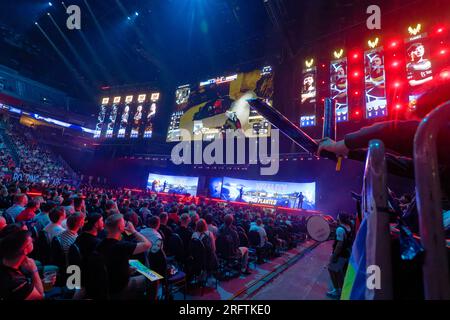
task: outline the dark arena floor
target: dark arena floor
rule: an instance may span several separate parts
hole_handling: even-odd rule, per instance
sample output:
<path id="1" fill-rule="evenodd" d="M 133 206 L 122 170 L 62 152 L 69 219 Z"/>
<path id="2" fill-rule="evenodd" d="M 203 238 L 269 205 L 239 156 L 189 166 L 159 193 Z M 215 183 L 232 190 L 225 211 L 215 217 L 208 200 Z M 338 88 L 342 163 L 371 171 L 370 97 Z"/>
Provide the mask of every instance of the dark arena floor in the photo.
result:
<path id="1" fill-rule="evenodd" d="M 15 316 L 21 313 L 91 316 L 90 309 L 124 319 L 162 312 L 163 318 L 183 320 L 246 318 L 283 319 L 282 313 L 303 317 L 320 316 L 401 316 L 433 301 L 445 301 L 432 305 L 432 311 L 442 306 L 447 314 L 450 297 L 450 19 L 450 0 L 139 0 L 5 0 L 0 2 L 0 310 L 11 307 Z"/>

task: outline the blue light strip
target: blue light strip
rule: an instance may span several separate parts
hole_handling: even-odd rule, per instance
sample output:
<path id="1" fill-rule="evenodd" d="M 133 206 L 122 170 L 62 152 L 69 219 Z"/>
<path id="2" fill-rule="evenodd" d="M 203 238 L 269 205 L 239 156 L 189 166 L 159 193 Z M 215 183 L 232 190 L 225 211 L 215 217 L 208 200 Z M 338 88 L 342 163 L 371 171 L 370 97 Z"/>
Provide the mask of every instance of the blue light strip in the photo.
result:
<path id="1" fill-rule="evenodd" d="M 95 134 L 94 133 L 95 130 L 79 126 L 79 125 L 72 124 L 54 119 L 52 118 L 42 116 L 38 114 L 33 113 L 29 113 L 15 107 L 6 105 L 0 103 L 0 109 L 4 109 L 10 111 L 8 112 L 15 113 L 21 115 L 26 115 L 31 117 L 37 120 L 52 124 L 58 126 L 75 130 L 91 134 Z"/>

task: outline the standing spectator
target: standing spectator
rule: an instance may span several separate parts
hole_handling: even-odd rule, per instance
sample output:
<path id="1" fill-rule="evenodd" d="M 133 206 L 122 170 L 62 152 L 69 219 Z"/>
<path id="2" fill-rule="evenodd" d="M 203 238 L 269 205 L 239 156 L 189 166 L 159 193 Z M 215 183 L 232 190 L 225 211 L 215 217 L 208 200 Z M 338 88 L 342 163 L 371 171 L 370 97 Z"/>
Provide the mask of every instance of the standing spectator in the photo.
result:
<path id="1" fill-rule="evenodd" d="M 205 218 L 206 223 L 207 223 L 208 230 L 212 232 L 217 239 L 218 232 L 218 228 L 217 226 L 213 224 L 213 216 L 211 214 L 207 214 Z"/>
<path id="2" fill-rule="evenodd" d="M 333 298 L 339 298 L 341 294 L 345 274 L 351 252 L 352 241 L 351 240 L 351 228 L 348 216 L 344 214 L 340 214 L 338 217 L 338 226 L 336 230 L 336 238 L 333 244 L 333 250 L 328 267 L 329 274 L 334 288 L 330 291 L 326 294 Z"/>

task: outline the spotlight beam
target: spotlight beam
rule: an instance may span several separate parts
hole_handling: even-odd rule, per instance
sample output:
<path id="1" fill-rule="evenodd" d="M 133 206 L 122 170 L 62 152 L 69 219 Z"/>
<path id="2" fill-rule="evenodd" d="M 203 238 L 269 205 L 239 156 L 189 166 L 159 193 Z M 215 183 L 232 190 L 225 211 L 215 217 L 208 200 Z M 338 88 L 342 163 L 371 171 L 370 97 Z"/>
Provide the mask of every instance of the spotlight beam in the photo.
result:
<path id="1" fill-rule="evenodd" d="M 80 36 L 82 40 L 86 46 L 96 65 L 100 67 L 99 71 L 101 72 L 101 76 L 109 82 L 113 81 L 112 80 L 112 76 L 111 75 L 103 64 L 97 56 L 95 51 L 92 46 L 89 42 L 81 29 L 78 30 Z M 66 6 L 65 2 L 61 2 L 61 3 L 65 10 L 67 10 L 67 6 Z"/>
<path id="2" fill-rule="evenodd" d="M 35 24 L 37 27 L 48 41 L 58 55 L 67 67 L 71 73 L 72 72 L 75 76 L 75 77 L 80 83 L 86 93 L 91 94 L 90 90 L 86 84 L 82 81 L 81 82 L 81 77 L 77 70 L 64 55 L 57 47 L 47 34 L 37 22 Z"/>
<path id="3" fill-rule="evenodd" d="M 74 47 L 67 38 L 58 25 L 50 13 L 48 13 L 48 15 L 50 19 L 58 31 L 65 42 L 79 62 L 84 72 L 88 74 L 89 78 L 95 80 L 95 77 L 85 62 Z"/>
<path id="4" fill-rule="evenodd" d="M 126 71 L 122 69 L 121 64 L 117 61 L 117 57 L 114 54 L 114 48 L 111 45 L 107 39 L 107 38 L 101 26 L 91 8 L 86 0 L 83 0 L 96 26 L 101 36 L 103 41 L 107 47 L 108 51 L 112 53 L 113 53 L 111 56 L 116 69 L 120 71 L 121 74 L 125 76 L 127 81 L 131 81 Z"/>

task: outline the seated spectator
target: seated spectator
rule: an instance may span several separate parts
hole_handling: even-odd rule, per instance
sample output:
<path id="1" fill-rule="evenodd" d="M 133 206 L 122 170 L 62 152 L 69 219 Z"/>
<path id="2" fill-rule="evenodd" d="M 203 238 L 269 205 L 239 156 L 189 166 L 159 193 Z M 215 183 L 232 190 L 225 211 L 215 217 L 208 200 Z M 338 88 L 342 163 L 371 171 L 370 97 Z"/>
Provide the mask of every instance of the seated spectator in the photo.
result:
<path id="1" fill-rule="evenodd" d="M 21 230 L 6 235 L 0 242 L 1 261 L 0 268 L 0 300 L 39 300 L 44 298 L 44 290 L 42 282 L 39 276 L 38 269 L 33 259 L 26 256 L 33 251 L 33 241 L 29 232 Z"/>
<path id="2" fill-rule="evenodd" d="M 182 240 L 186 254 L 186 256 L 188 251 L 190 240 L 191 240 L 193 231 L 192 230 L 189 226 L 190 220 L 189 214 L 185 213 L 181 215 L 180 222 L 180 226 L 177 231 L 178 234 Z"/>
<path id="3" fill-rule="evenodd" d="M 151 211 L 147 208 L 149 207 L 149 203 L 148 202 L 144 202 L 142 206 L 139 211 L 139 214 L 142 219 L 144 224 L 146 225 L 147 223 L 148 218 L 151 216 Z"/>
<path id="4" fill-rule="evenodd" d="M 94 251 L 97 246 L 100 242 L 98 235 L 104 228 L 104 223 L 102 215 L 98 213 L 90 213 L 86 218 L 86 223 L 83 228 L 81 234 L 77 237 L 75 241 L 80 251 L 82 258 L 90 256 Z"/>
<path id="5" fill-rule="evenodd" d="M 160 224 L 159 231 L 163 234 L 164 240 L 164 244 L 166 249 L 168 246 L 168 242 L 173 232 L 172 228 L 167 225 L 168 221 L 168 214 L 165 212 L 164 212 L 159 215 L 160 219 Z"/>
<path id="6" fill-rule="evenodd" d="M 81 213 L 86 214 L 86 208 L 84 199 L 81 197 L 77 197 L 73 199 L 73 204 L 75 213 L 76 212 L 83 212 Z"/>
<path id="7" fill-rule="evenodd" d="M 206 224 L 207 222 L 208 230 L 211 231 L 214 235 L 216 238 L 218 234 L 218 228 L 213 222 L 213 216 L 211 214 L 207 214 L 205 218 Z"/>
<path id="8" fill-rule="evenodd" d="M 7 226 L 6 219 L 2 216 L 0 216 L 0 232 Z"/>
<path id="9" fill-rule="evenodd" d="M 248 266 L 248 247 L 240 247 L 240 241 L 239 236 L 233 225 L 234 220 L 233 215 L 227 214 L 224 218 L 224 223 L 219 229 L 219 236 L 226 237 L 231 240 L 234 252 L 241 257 L 241 272 L 244 274 L 249 274 L 251 273 Z"/>
<path id="10" fill-rule="evenodd" d="M 35 200 L 34 198 L 27 203 L 26 208 L 15 218 L 16 222 L 24 222 L 32 220 L 36 216 L 36 212 L 39 210 L 40 206 L 40 202 Z"/>
<path id="11" fill-rule="evenodd" d="M 67 199 L 63 201 L 62 205 L 66 211 L 66 216 L 68 216 L 74 213 L 75 212 L 74 203 L 74 199 L 72 198 L 67 198 Z"/>
<path id="12" fill-rule="evenodd" d="M 14 195 L 14 205 L 7 209 L 5 213 L 9 215 L 15 222 L 16 217 L 24 210 L 28 202 L 28 197 L 24 194 L 19 194 L 21 193 Z"/>
<path id="13" fill-rule="evenodd" d="M 160 218 L 157 216 L 153 216 L 151 217 L 150 217 L 148 225 L 149 227 L 141 230 L 141 234 L 146 238 L 148 239 L 151 244 L 150 251 L 152 253 L 156 253 L 163 248 L 163 238 L 159 231 L 158 231 L 160 227 Z"/>
<path id="14" fill-rule="evenodd" d="M 37 214 L 34 218 L 35 225 L 38 231 L 44 229 L 47 225 L 51 223 L 49 216 L 49 212 L 53 209 L 56 208 L 56 204 L 51 202 L 45 202 L 40 206 L 41 212 Z"/>
<path id="15" fill-rule="evenodd" d="M 262 218 L 258 218 L 255 223 L 251 224 L 249 232 L 255 231 L 259 234 L 260 242 L 258 247 L 264 250 L 264 251 L 268 251 L 272 249 L 274 247 L 273 246 L 268 240 L 267 234 L 262 222 Z"/>
<path id="16" fill-rule="evenodd" d="M 66 210 L 62 207 L 60 206 L 55 208 L 50 211 L 49 216 L 51 223 L 47 225 L 44 229 L 44 231 L 48 233 L 47 234 L 49 241 L 50 241 L 56 236 L 63 232 L 66 229 L 62 227 L 62 223 L 66 216 L 65 211 Z"/>
<path id="17" fill-rule="evenodd" d="M 125 224 L 125 220 L 121 214 L 112 214 L 106 219 L 105 226 L 107 233 L 107 237 L 98 244 L 97 251 L 105 258 L 105 263 L 108 273 L 108 286 L 112 299 L 123 299 L 142 298 L 145 291 L 146 279 L 143 275 L 130 277 L 130 272 L 129 261 L 135 255 L 145 253 L 152 245 L 145 237 L 135 230 L 134 226 L 130 223 Z M 121 240 L 124 232 L 134 236 L 136 242 L 133 242 Z M 153 290 L 152 298 L 156 298 L 156 290 Z"/>
<path id="18" fill-rule="evenodd" d="M 216 253 L 215 241 L 215 237 L 213 233 L 207 229 L 207 225 L 205 219 L 201 219 L 197 222 L 195 231 L 192 235 L 192 239 L 197 239 L 201 241 L 204 245 L 207 252 L 207 271 L 214 271 L 217 269 L 218 265 Z"/>
<path id="19" fill-rule="evenodd" d="M 70 247 L 75 241 L 78 236 L 78 232 L 84 224 L 85 217 L 83 213 L 76 212 L 68 217 L 67 222 L 67 229 L 60 233 L 58 236 L 60 238 L 62 247 L 65 254 L 67 256 Z"/>

